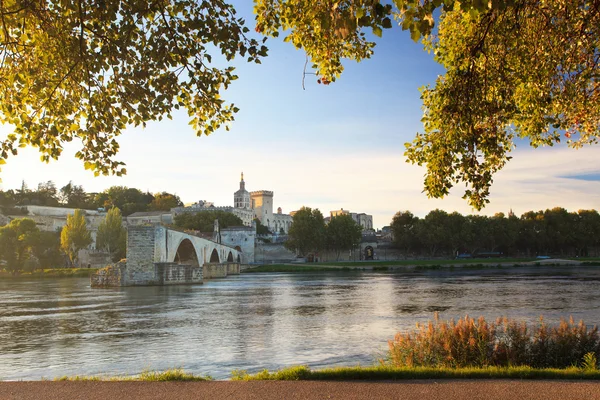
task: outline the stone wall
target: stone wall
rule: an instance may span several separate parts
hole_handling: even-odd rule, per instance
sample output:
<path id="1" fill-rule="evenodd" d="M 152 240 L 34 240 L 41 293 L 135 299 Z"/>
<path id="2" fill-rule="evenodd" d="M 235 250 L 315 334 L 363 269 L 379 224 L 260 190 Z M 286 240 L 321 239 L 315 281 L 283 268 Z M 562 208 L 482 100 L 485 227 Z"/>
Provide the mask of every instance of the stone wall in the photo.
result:
<path id="1" fill-rule="evenodd" d="M 290 262 L 296 260 L 296 253 L 285 248 L 283 244 L 279 243 L 260 243 L 256 245 L 255 254 L 255 262 L 263 264 Z"/>
<path id="2" fill-rule="evenodd" d="M 154 266 L 156 270 L 156 275 L 158 279 L 157 284 L 162 285 L 189 284 L 194 283 L 203 283 L 203 267 L 183 264 L 171 263 L 155 263 Z"/>
<path id="3" fill-rule="evenodd" d="M 221 229 L 221 243 L 234 248 L 238 246 L 241 250 L 241 263 L 246 264 L 254 262 L 255 258 L 255 246 L 254 246 L 256 234 L 255 229 L 247 227 L 230 227 Z"/>
<path id="4" fill-rule="evenodd" d="M 90 278 L 92 288 L 102 288 L 124 286 L 124 275 L 126 268 L 125 264 L 120 262 L 113 266 L 108 266 L 99 270 L 93 275 Z"/>
<path id="5" fill-rule="evenodd" d="M 227 275 L 239 275 L 240 273 L 241 264 L 239 263 L 228 263 L 227 266 Z"/>
<path id="6" fill-rule="evenodd" d="M 157 284 L 154 265 L 155 261 L 154 257 L 155 249 L 155 226 L 131 226 L 128 228 L 127 243 L 127 254 L 126 285 L 144 285 Z"/>
<path id="7" fill-rule="evenodd" d="M 228 269 L 227 264 L 205 264 L 203 267 L 203 273 L 204 279 L 223 278 L 227 276 L 227 271 Z"/>

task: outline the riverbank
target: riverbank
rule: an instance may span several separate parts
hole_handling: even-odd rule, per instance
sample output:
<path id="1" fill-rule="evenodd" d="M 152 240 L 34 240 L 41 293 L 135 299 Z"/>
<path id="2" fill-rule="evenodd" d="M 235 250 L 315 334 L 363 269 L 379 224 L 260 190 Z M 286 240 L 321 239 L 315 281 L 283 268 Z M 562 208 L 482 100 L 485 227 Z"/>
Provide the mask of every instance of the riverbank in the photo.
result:
<path id="1" fill-rule="evenodd" d="M 531 267 L 599 266 L 600 262 L 597 258 L 572 260 L 572 259 L 511 259 L 481 259 L 459 260 L 414 260 L 380 261 L 336 262 L 296 264 L 297 263 L 273 264 L 268 264 L 253 266 L 241 271 L 244 273 L 277 272 L 309 272 L 332 271 L 419 271 L 427 270 L 482 269 L 493 268 L 497 269 L 508 268 Z"/>
<path id="2" fill-rule="evenodd" d="M 0 279 L 16 279 L 45 278 L 54 278 L 77 277 L 88 277 L 95 273 L 99 268 L 53 268 L 51 269 L 38 270 L 31 272 L 24 272 L 14 275 L 5 271 L 0 271 Z"/>

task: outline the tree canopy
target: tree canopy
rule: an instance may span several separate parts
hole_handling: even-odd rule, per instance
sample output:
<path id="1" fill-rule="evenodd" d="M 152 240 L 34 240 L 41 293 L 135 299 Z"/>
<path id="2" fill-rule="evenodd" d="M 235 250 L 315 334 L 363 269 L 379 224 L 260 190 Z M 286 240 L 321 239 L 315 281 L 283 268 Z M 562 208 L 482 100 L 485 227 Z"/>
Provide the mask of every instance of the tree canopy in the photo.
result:
<path id="1" fill-rule="evenodd" d="M 421 38 L 425 47 L 446 70 L 445 75 L 438 77 L 435 85 L 422 87 L 424 131 L 411 143 L 406 143 L 408 162 L 426 166 L 425 191 L 430 197 L 444 197 L 457 182 L 467 186 L 464 196 L 474 208 L 480 209 L 487 203 L 493 175 L 507 163 L 516 137 L 526 138 L 532 146 L 551 145 L 565 140 L 572 148 L 596 142 L 600 133 L 600 2 L 596 0 L 397 0 L 389 4 L 375 0 L 344 0 L 333 2 L 309 2 L 298 0 L 256 0 L 257 30 L 276 37 L 283 31 L 289 31 L 285 40 L 306 51 L 318 76 L 318 82 L 328 84 L 339 78 L 343 70 L 342 59 L 361 60 L 372 56 L 375 43 L 367 39 L 366 31 L 380 37 L 384 29 L 392 27 L 392 19 L 398 20 L 402 29 L 409 30 L 414 41 Z"/>
<path id="2" fill-rule="evenodd" d="M 232 226 L 243 226 L 243 221 L 237 216 L 228 212 L 220 210 L 215 210 L 213 211 L 204 211 L 193 213 L 183 213 L 176 215 L 174 220 L 175 226 L 186 229 L 194 230 L 202 232 L 213 232 L 215 219 L 219 219 L 219 228 L 226 228 Z"/>
<path id="3" fill-rule="evenodd" d="M 396 0 L 389 3 L 378 0 L 342 0 L 331 2 L 315 2 L 300 0 L 255 0 L 256 32 L 273 37 L 287 30 L 286 40 L 305 50 L 320 83 L 328 84 L 338 79 L 343 71 L 342 59 L 361 61 L 372 56 L 376 45 L 367 32 L 379 37 L 397 21 L 416 40 L 422 39 L 424 46 L 447 71 L 431 86 L 422 87 L 424 129 L 406 148 L 407 161 L 426 166 L 425 191 L 430 197 L 444 197 L 458 182 L 466 185 L 464 197 L 478 210 L 487 203 L 494 174 L 505 166 L 517 137 L 525 138 L 535 147 L 565 141 L 574 148 L 597 141 L 600 131 L 600 0 Z M 268 48 L 247 35 L 249 30 L 226 1 L 173 0 L 65 1 L 26 2 L 13 0 L 0 2 L 0 95 L 0 122 L 12 125 L 15 131 L 0 142 L 0 164 L 20 147 L 35 146 L 45 161 L 59 157 L 64 143 L 78 138 L 84 146 L 76 155 L 94 174 L 126 173 L 123 163 L 114 159 L 120 147 L 116 138 L 129 125 L 137 126 L 171 116 L 174 110 L 185 107 L 196 134 L 209 134 L 232 120 L 237 109 L 219 96 L 237 77 L 228 62 L 241 55 L 258 64 Z M 227 62 L 214 64 L 210 52 L 220 52 Z"/>
<path id="4" fill-rule="evenodd" d="M 19 147 L 32 146 L 40 149 L 42 160 L 56 159 L 61 153 L 64 143 L 77 139 L 84 145 L 76 155 L 94 174 L 126 173 L 123 163 L 113 158 L 120 148 L 116 138 L 128 124 L 136 126 L 171 116 L 174 109 L 185 108 L 197 135 L 209 134 L 233 119 L 237 108 L 220 98 L 220 92 L 237 78 L 232 66 L 219 67 L 220 63 L 207 50 L 219 52 L 228 62 L 237 56 L 248 56 L 248 61 L 258 63 L 268 50 L 256 40 L 246 36 L 249 31 L 243 19 L 237 17 L 233 6 L 222 0 L 200 1 L 195 0 L 103 1 L 88 0 L 68 1 L 23 1 L 9 0 L 0 2 L 0 21 L 2 28 L 0 35 L 0 122 L 14 126 L 14 130 L 0 145 L 0 164 L 11 154 L 16 154 Z"/>
<path id="5" fill-rule="evenodd" d="M 0 258 L 6 262 L 6 269 L 13 274 L 23 269 L 26 262 L 30 259 L 33 254 L 33 247 L 35 243 L 35 239 L 39 234 L 39 230 L 33 220 L 25 218 L 13 220 L 7 225 L 0 228 Z"/>
<path id="6" fill-rule="evenodd" d="M 96 248 L 106 250 L 114 262 L 118 261 L 126 256 L 126 244 L 127 232 L 123 224 L 121 212 L 117 207 L 112 207 L 107 213 L 105 217 L 99 224 L 96 239 Z"/>
<path id="7" fill-rule="evenodd" d="M 61 248 L 68 257 L 72 265 L 77 265 L 79 249 L 80 250 L 84 249 L 91 244 L 93 240 L 89 231 L 87 228 L 85 217 L 85 211 L 78 209 L 76 209 L 73 215 L 68 215 L 65 226 L 62 228 L 61 235 Z"/>
<path id="8" fill-rule="evenodd" d="M 339 259 L 341 251 L 353 249 L 355 247 L 360 244 L 362 236 L 362 227 L 354 221 L 351 215 L 347 214 L 343 214 L 332 217 L 326 227 L 326 240 L 327 248 L 333 250 L 336 254 L 336 259 Z"/>
<path id="9" fill-rule="evenodd" d="M 600 250 L 600 214 L 595 210 L 580 210 L 576 212 L 569 212 L 560 206 L 552 209 L 525 212 L 520 217 L 498 213 L 491 217 L 479 215 L 462 215 L 456 212 L 449 214 L 442 210 L 432 210 L 423 218 L 416 217 L 407 210 L 396 213 L 391 224 L 395 246 L 409 258 L 418 255 L 437 256 L 442 255 L 454 257 L 459 253 L 467 253 L 474 256 L 483 253 L 501 253 L 506 256 L 533 256 L 540 255 L 585 256 L 597 255 Z"/>
<path id="10" fill-rule="evenodd" d="M 298 251 L 299 255 L 304 256 L 320 251 L 325 247 L 326 241 L 326 230 L 323 216 L 320 210 L 307 207 L 303 207 L 293 215 L 293 221 L 288 233 L 288 239 L 285 243 L 285 247 L 289 249 Z"/>

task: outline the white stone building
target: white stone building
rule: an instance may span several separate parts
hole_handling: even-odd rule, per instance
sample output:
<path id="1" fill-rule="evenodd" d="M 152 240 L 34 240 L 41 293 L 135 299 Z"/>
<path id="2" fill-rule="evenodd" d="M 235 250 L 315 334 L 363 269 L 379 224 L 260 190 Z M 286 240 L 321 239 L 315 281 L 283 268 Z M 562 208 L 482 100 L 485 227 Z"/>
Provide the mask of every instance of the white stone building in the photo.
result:
<path id="1" fill-rule="evenodd" d="M 330 211 L 330 218 L 340 215 L 350 215 L 356 223 L 362 227 L 364 231 L 369 230 L 373 230 L 373 220 L 372 216 L 365 213 L 354 213 L 342 208 L 340 210 Z"/>

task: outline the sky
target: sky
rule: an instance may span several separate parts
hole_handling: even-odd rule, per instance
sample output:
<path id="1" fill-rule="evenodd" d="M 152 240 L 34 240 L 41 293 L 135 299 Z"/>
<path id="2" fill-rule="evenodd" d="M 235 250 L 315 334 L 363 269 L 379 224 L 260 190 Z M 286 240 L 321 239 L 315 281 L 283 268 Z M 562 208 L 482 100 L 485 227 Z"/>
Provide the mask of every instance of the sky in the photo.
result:
<path id="1" fill-rule="evenodd" d="M 404 148 L 422 128 L 420 120 L 422 115 L 419 87 L 433 83 L 443 70 L 419 44 L 412 41 L 408 33 L 396 28 L 385 31 L 382 39 L 378 39 L 373 58 L 360 63 L 346 62 L 341 79 L 327 86 L 317 84 L 315 75 L 307 75 L 304 90 L 301 83 L 306 54 L 280 39 L 268 40 L 269 56 L 259 65 L 236 61 L 238 79 L 221 96 L 241 109 L 227 132 L 223 129 L 209 136 L 196 137 L 184 112 L 175 113 L 172 121 L 150 122 L 146 128 L 128 128 L 119 138 L 121 149 L 117 159 L 125 162 L 128 173 L 125 177 L 94 177 L 74 155 L 82 144 L 74 142 L 68 143 L 59 161 L 41 163 L 36 149 L 22 149 L 17 156 L 9 158 L 0 173 L 2 190 L 19 188 L 23 179 L 31 187 L 51 179 L 59 188 L 71 181 L 91 192 L 101 191 L 113 185 L 122 185 L 152 192 L 165 191 L 179 195 L 184 204 L 206 199 L 220 206 L 233 205 L 233 194 L 239 187 L 240 172 L 244 172 L 246 190 L 274 190 L 274 208 L 282 207 L 284 214 L 304 206 L 320 209 L 326 217 L 331 210 L 344 209 L 373 215 L 375 229 L 388 225 L 396 211 L 409 210 L 422 217 L 435 208 L 467 214 L 492 214 L 512 210 L 518 215 L 528 211 L 562 206 L 569 210 L 600 208 L 600 168 L 594 146 L 576 150 L 560 147 L 532 149 L 524 142 L 518 143 L 507 166 L 495 176 L 489 203 L 480 213 L 473 210 L 462 197 L 465 186 L 458 185 L 445 199 L 428 199 L 423 190 L 424 168 L 405 163 Z M 253 27 L 252 2 L 244 1 L 236 5 L 238 12 Z M 0 126 L 0 136 L 11 132 L 8 126 Z"/>

